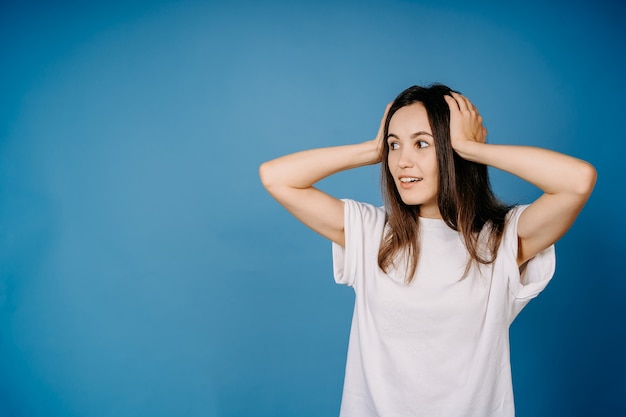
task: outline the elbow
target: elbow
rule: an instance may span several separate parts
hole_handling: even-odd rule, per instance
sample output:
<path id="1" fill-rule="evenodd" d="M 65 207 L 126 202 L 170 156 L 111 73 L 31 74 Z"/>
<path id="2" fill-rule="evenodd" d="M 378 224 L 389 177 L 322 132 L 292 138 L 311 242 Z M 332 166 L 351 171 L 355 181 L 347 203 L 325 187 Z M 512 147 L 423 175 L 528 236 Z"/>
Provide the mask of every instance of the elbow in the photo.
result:
<path id="1" fill-rule="evenodd" d="M 262 184 L 265 189 L 269 191 L 273 183 L 273 176 L 274 178 L 271 160 L 263 163 L 259 167 L 259 176 Z"/>
<path id="2" fill-rule="evenodd" d="M 259 167 L 259 177 L 262 184 L 266 189 L 269 181 L 269 174 L 270 168 L 268 167 L 269 163 L 267 162 L 263 162 Z"/>
<path id="3" fill-rule="evenodd" d="M 595 185 L 597 178 L 597 172 L 593 165 L 586 162 L 584 162 L 580 168 L 578 178 L 576 182 L 576 193 L 582 195 L 586 198 L 591 194 Z"/>

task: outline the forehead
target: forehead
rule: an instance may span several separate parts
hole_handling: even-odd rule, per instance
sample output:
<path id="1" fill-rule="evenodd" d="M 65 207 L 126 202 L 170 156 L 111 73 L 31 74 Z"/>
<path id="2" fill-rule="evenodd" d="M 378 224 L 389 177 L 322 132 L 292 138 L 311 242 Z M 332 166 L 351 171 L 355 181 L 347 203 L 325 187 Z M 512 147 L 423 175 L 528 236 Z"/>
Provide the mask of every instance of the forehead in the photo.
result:
<path id="1" fill-rule="evenodd" d="M 389 133 L 400 134 L 411 134 L 420 131 L 432 133 L 426 110 L 424 106 L 421 102 L 417 102 L 403 107 L 394 112 L 389 124 Z"/>

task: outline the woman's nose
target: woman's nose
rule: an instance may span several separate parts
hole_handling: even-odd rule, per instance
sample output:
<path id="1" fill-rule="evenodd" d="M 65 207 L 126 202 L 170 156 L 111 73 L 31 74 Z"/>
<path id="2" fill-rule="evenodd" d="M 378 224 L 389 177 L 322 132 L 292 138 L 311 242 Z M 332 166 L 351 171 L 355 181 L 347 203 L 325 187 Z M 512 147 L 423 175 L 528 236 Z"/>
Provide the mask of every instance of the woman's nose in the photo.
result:
<path id="1" fill-rule="evenodd" d="M 407 168 L 413 166 L 413 162 L 411 158 L 409 153 L 405 150 L 401 150 L 400 158 L 398 160 L 398 166 L 401 168 Z"/>

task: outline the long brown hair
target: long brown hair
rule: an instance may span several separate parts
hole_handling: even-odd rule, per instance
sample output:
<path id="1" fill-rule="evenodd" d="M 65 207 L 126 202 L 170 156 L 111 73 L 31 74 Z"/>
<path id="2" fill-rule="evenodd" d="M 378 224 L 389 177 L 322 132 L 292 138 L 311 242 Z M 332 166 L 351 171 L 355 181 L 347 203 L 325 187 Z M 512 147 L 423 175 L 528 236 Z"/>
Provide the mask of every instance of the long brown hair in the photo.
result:
<path id="1" fill-rule="evenodd" d="M 511 208 L 499 201 L 491 189 L 486 166 L 465 160 L 453 150 L 450 140 L 450 110 L 443 96 L 450 95 L 451 89 L 443 84 L 434 84 L 428 87 L 412 86 L 399 94 L 388 111 L 384 127 L 384 138 L 388 136 L 389 123 L 396 111 L 403 107 L 419 102 L 423 104 L 427 112 L 434 139 L 439 173 L 438 205 L 443 221 L 451 228 L 461 234 L 469 255 L 466 274 L 472 263 L 487 264 L 494 262 L 502 238 L 506 215 Z M 394 260 L 400 254 L 405 254 L 408 260 L 406 282 L 411 282 L 416 270 L 420 252 L 419 205 L 413 206 L 404 204 L 398 192 L 388 164 L 388 146 L 386 142 L 383 148 L 381 177 L 382 190 L 387 216 L 387 227 L 378 254 L 378 265 L 386 273 L 394 264 Z M 486 243 L 481 239 L 483 229 L 486 234 Z"/>

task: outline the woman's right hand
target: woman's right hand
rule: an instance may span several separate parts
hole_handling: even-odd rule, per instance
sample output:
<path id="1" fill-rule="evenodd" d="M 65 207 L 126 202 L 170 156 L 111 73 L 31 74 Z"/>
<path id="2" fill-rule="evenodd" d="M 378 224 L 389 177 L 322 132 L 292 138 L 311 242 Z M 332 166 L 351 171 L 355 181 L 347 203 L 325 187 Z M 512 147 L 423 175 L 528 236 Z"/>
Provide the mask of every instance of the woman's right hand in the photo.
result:
<path id="1" fill-rule="evenodd" d="M 386 139 L 384 136 L 384 130 L 386 119 L 392 103 L 388 103 L 385 109 L 383 116 L 381 120 L 376 138 L 371 141 L 376 147 L 377 151 L 376 156 L 377 154 L 377 159 L 371 163 L 381 163 L 384 148 L 386 145 Z"/>

